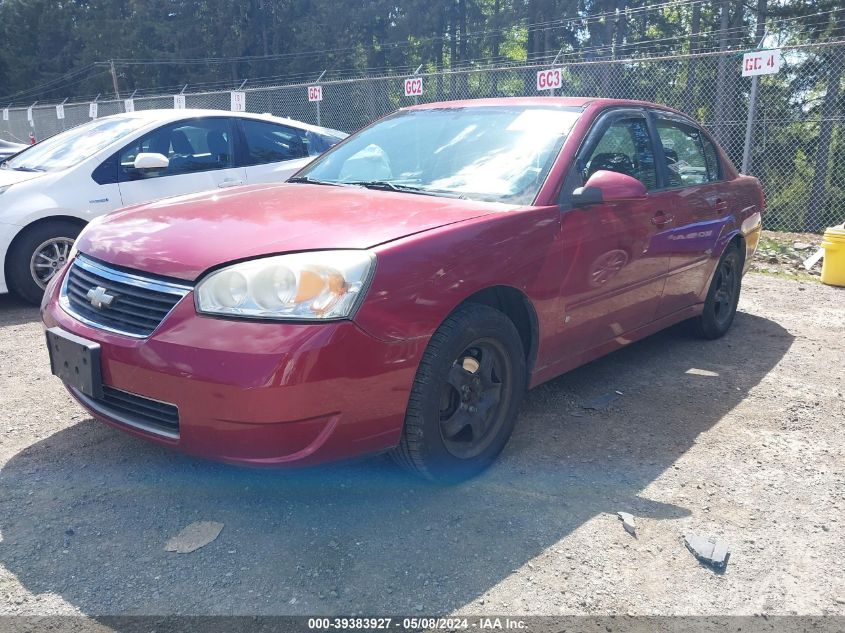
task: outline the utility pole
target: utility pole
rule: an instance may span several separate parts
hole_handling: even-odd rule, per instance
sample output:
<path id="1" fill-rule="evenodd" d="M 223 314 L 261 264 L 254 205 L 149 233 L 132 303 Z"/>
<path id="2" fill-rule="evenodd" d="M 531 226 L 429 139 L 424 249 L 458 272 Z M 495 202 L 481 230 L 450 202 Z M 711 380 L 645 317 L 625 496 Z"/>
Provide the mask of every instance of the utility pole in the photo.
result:
<path id="1" fill-rule="evenodd" d="M 118 80 L 114 62 L 113 60 L 110 60 L 109 63 L 111 75 L 112 78 L 114 91 L 116 99 L 120 99 L 119 89 L 118 84 Z"/>

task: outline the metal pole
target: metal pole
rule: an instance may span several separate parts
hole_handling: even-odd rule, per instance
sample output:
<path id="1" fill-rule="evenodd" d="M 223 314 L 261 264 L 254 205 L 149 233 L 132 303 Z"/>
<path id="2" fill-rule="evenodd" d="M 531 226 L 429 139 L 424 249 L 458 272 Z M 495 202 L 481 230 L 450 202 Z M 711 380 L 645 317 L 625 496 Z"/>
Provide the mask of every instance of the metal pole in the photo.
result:
<path id="1" fill-rule="evenodd" d="M 112 78 L 114 91 L 116 99 L 120 99 L 120 95 L 119 91 L 117 74 L 113 60 L 109 61 L 111 76 Z"/>
<path id="2" fill-rule="evenodd" d="M 317 126 L 321 126 L 321 99 L 316 102 L 316 112 Z M 319 84 L 321 80 L 327 71 L 325 68 L 320 74 L 315 82 L 315 85 Z"/>
<path id="3" fill-rule="evenodd" d="M 754 75 L 752 78 L 747 119 L 741 172 L 746 175 L 750 175 L 751 165 L 751 149 L 753 137 L 753 132 L 755 119 L 759 81 L 759 76 Z"/>

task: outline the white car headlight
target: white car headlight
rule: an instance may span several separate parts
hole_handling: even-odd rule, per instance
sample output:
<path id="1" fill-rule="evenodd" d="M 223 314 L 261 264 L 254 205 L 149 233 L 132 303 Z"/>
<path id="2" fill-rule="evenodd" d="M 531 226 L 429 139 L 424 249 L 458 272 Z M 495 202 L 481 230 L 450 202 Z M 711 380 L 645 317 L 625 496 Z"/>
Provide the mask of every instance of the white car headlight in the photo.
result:
<path id="1" fill-rule="evenodd" d="M 364 292 L 375 268 L 375 255 L 357 249 L 300 253 L 266 257 L 235 264 L 214 272 L 199 282 L 195 289 L 195 305 L 199 313 L 263 319 L 298 320 L 326 320 L 348 318 L 353 312 Z"/>

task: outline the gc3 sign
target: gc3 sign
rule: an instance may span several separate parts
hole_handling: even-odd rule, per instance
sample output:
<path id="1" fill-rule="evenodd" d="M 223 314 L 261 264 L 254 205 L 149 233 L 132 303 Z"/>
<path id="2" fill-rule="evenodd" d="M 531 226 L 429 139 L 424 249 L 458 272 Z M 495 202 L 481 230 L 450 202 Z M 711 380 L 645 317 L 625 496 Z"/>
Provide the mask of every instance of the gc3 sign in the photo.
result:
<path id="1" fill-rule="evenodd" d="M 562 76 L 561 69 L 557 68 L 552 69 L 542 70 L 537 72 L 537 90 L 541 91 L 557 89 L 562 87 Z"/>
<path id="2" fill-rule="evenodd" d="M 779 72 L 781 61 L 781 52 L 778 48 L 773 50 L 757 51 L 743 54 L 742 76 L 753 76 L 760 75 L 775 74 Z"/>

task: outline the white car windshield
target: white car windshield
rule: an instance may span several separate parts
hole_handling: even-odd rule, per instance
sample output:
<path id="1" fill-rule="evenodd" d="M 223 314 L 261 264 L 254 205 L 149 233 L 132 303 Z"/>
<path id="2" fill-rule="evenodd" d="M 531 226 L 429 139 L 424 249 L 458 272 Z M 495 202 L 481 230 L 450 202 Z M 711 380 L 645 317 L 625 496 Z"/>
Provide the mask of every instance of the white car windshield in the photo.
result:
<path id="1" fill-rule="evenodd" d="M 403 111 L 374 124 L 355 135 L 298 174 L 294 181 L 355 184 L 376 188 L 517 204 L 531 204 L 536 196 L 573 125 L 581 114 L 580 108 L 545 106 L 486 106 L 452 107 Z"/>
<path id="2" fill-rule="evenodd" d="M 18 155 L 2 164 L 3 168 L 25 171 L 56 171 L 69 168 L 85 160 L 113 143 L 147 124 L 149 120 L 139 117 L 120 117 L 92 121 L 51 137 L 23 151 Z"/>

